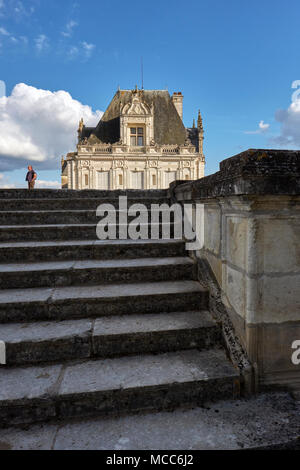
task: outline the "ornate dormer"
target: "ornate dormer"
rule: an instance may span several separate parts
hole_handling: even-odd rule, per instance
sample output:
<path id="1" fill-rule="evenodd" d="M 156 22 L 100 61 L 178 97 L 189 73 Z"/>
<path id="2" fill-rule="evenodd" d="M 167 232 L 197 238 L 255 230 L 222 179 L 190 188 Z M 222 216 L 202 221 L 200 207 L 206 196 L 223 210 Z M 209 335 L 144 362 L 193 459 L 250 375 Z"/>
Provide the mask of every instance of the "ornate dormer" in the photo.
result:
<path id="1" fill-rule="evenodd" d="M 140 147 L 149 146 L 154 140 L 154 108 L 152 103 L 151 109 L 143 100 L 143 91 L 135 89 L 131 93 L 131 98 L 130 102 L 124 105 L 121 102 L 120 119 L 120 134 L 122 142 L 126 145 L 132 147 Z"/>

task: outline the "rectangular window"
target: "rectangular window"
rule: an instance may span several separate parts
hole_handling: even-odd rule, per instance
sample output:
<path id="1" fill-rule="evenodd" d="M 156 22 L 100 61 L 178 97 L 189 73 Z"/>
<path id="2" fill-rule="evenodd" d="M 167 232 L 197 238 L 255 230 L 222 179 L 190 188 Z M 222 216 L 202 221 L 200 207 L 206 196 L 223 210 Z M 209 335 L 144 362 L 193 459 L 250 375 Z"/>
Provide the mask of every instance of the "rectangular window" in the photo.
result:
<path id="1" fill-rule="evenodd" d="M 131 127 L 130 130 L 130 145 L 133 146 L 144 146 L 144 128 L 142 127 Z"/>
<path id="2" fill-rule="evenodd" d="M 105 190 L 109 190 L 110 188 L 110 173 L 107 171 L 100 171 L 102 172 L 98 172 L 98 184 L 97 189 Z"/>
<path id="3" fill-rule="evenodd" d="M 89 179 L 87 173 L 85 176 L 85 186 L 88 186 L 89 182 Z"/>
<path id="4" fill-rule="evenodd" d="M 143 189 L 144 185 L 144 175 L 142 171 L 140 172 L 131 172 L 131 188 L 134 189 Z"/>
<path id="5" fill-rule="evenodd" d="M 169 188 L 169 186 L 172 182 L 176 180 L 176 171 L 171 171 L 169 172 L 165 172 L 165 188 Z"/>
<path id="6" fill-rule="evenodd" d="M 157 182 L 156 184 L 156 175 L 152 175 L 152 186 L 156 186 Z"/>
<path id="7" fill-rule="evenodd" d="M 119 175 L 119 186 L 122 186 L 123 184 L 123 176 L 121 175 Z"/>

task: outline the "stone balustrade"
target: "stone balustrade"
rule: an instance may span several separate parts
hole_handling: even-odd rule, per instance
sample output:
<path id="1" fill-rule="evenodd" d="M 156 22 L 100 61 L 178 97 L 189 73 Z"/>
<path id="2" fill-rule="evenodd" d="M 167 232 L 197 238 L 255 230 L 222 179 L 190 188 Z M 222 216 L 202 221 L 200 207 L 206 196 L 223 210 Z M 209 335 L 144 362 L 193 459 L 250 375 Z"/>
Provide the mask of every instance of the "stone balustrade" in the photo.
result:
<path id="1" fill-rule="evenodd" d="M 110 153 L 117 153 L 134 154 L 138 153 L 162 155 L 178 155 L 182 154 L 191 155 L 196 155 L 196 148 L 192 145 L 187 146 L 169 145 L 158 145 L 138 147 L 133 147 L 117 143 L 115 144 L 97 145 L 93 146 L 89 145 L 78 145 L 78 155 L 82 154 L 86 155 L 87 154 L 98 154 L 98 155 Z"/>
<path id="2" fill-rule="evenodd" d="M 256 372 L 258 383 L 261 388 L 276 385 L 300 390 L 300 365 L 291 360 L 296 342 L 300 340 L 300 151 L 268 150 L 249 150 L 222 162 L 218 173 L 190 183 L 177 182 L 171 185 L 170 191 L 174 199 L 181 202 L 200 203 L 204 205 L 204 247 L 193 255 L 209 266 L 221 290 L 222 301 L 233 324 L 236 332 Z"/>

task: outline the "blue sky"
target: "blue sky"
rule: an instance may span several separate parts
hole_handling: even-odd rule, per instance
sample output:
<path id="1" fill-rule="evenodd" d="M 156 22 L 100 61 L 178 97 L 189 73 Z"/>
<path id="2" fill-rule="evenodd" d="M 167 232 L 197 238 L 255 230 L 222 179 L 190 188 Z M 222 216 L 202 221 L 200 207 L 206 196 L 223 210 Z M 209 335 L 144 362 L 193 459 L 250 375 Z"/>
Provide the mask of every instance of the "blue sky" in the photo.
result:
<path id="1" fill-rule="evenodd" d="M 6 94 L 9 100 L 0 110 L 0 185 L 23 185 L 24 170 L 35 151 L 34 164 L 41 179 L 52 184 L 59 180 L 59 165 L 62 152 L 72 150 L 75 120 L 80 114 L 82 105 L 88 105 L 93 109 L 85 109 L 86 120 L 97 120 L 97 109 L 104 112 L 118 86 L 129 89 L 141 84 L 140 61 L 142 55 L 144 63 L 144 87 L 150 89 L 167 89 L 171 92 L 182 91 L 184 95 L 184 123 L 190 127 L 200 107 L 205 127 L 205 152 L 207 160 L 206 174 L 216 172 L 220 161 L 248 148 L 300 147 L 300 104 L 291 110 L 292 83 L 300 78 L 300 0 L 257 0 L 247 1 L 227 0 L 153 1 L 63 0 L 0 0 L 0 79 L 6 83 Z M 47 90 L 52 93 L 45 98 L 49 107 L 49 126 L 44 100 L 41 112 L 37 90 Z M 28 158 L 25 150 L 19 152 L 17 148 L 18 138 L 25 149 L 28 143 Z M 67 91 L 71 96 L 52 94 L 59 90 Z M 42 141 L 47 128 L 52 140 Z M 25 112 L 31 105 L 36 107 L 35 112 Z M 28 87 L 14 89 L 23 82 Z M 63 144 L 63 131 L 68 137 Z M 64 113 L 64 101 L 69 111 Z"/>

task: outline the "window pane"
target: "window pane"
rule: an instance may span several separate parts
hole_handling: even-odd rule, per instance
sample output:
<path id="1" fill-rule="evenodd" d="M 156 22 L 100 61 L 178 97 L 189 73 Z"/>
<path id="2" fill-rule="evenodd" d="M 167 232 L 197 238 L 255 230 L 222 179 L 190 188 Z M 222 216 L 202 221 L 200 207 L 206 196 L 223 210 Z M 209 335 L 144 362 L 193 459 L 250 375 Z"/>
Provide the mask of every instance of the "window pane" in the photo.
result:
<path id="1" fill-rule="evenodd" d="M 143 146 L 143 137 L 138 137 L 138 146 Z"/>
<path id="2" fill-rule="evenodd" d="M 138 128 L 138 135 L 143 135 L 143 128 Z"/>
<path id="3" fill-rule="evenodd" d="M 131 134 L 135 135 L 136 133 L 136 128 L 131 128 L 130 130 Z"/>
<path id="4" fill-rule="evenodd" d="M 132 146 L 136 146 L 136 137 L 135 136 L 131 136 L 130 141 L 130 145 Z"/>

